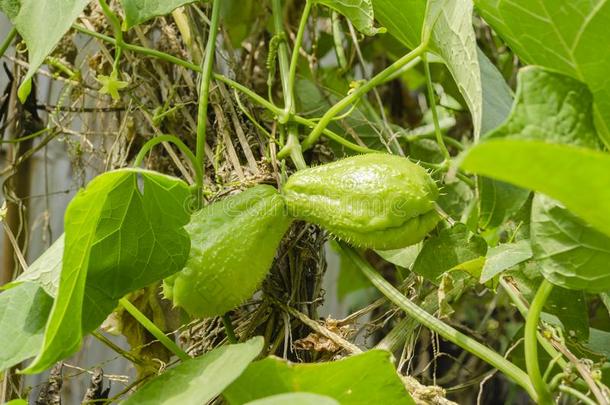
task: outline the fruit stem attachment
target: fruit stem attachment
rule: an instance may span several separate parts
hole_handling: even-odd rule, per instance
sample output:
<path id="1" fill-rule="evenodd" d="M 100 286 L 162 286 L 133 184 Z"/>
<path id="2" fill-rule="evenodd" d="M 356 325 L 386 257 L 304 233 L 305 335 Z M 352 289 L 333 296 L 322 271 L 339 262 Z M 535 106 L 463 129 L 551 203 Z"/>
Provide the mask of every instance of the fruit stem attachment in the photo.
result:
<path id="1" fill-rule="evenodd" d="M 214 0 L 212 6 L 212 13 L 205 52 L 201 67 L 201 77 L 197 118 L 196 156 L 197 162 L 202 171 L 204 170 L 204 163 L 206 139 L 207 114 L 210 84 L 214 61 L 216 37 L 217 35 L 220 10 L 220 0 Z M 203 185 L 201 177 L 197 182 L 198 196 L 198 202 L 200 202 Z"/>
<path id="2" fill-rule="evenodd" d="M 119 300 L 120 305 L 131 315 L 149 332 L 171 352 L 183 361 L 189 360 L 190 356 L 179 347 L 174 341 L 170 339 L 150 320 L 136 307 L 126 298 L 124 297 Z"/>
<path id="3" fill-rule="evenodd" d="M 526 368 L 532 384 L 539 397 L 539 404 L 545 405 L 554 403 L 550 392 L 542 377 L 539 366 L 537 347 L 537 338 L 538 326 L 542 310 L 547 299 L 553 288 L 553 284 L 544 279 L 539 287 L 527 313 L 524 335 L 524 348 Z"/>
<path id="4" fill-rule="evenodd" d="M 503 373 L 524 389 L 536 403 L 538 394 L 532 385 L 528 376 L 525 372 L 499 354 L 441 321 L 424 310 L 408 299 L 386 280 L 352 248 L 342 243 L 340 246 L 345 253 L 354 263 L 369 281 L 387 298 L 410 316 L 429 329 L 437 333 L 444 338 L 478 357 Z"/>

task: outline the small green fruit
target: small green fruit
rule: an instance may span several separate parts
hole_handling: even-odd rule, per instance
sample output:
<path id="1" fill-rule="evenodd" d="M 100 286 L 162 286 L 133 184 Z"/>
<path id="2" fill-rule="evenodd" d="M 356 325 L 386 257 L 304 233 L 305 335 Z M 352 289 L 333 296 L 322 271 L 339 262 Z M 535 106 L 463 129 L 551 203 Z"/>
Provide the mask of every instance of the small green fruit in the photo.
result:
<path id="1" fill-rule="evenodd" d="M 351 157 L 335 162 L 299 171 L 290 177 L 286 183 L 283 192 L 289 212 L 295 217 L 320 225 L 341 239 L 358 246 L 377 249 L 397 249 L 419 242 L 436 226 L 439 217 L 434 208 L 434 203 L 438 196 L 438 189 L 434 181 L 423 168 L 402 157 L 376 153 Z"/>
<path id="2" fill-rule="evenodd" d="M 292 220 L 287 214 L 283 199 L 276 189 L 267 185 L 259 185 L 238 194 L 209 205 L 192 215 L 190 223 L 185 227 L 191 238 L 191 248 L 189 258 L 183 270 L 164 281 L 164 293 L 166 297 L 172 299 L 175 305 L 183 308 L 193 317 L 207 317 L 221 315 L 241 304 L 254 293 L 270 269 L 278 246 Z"/>

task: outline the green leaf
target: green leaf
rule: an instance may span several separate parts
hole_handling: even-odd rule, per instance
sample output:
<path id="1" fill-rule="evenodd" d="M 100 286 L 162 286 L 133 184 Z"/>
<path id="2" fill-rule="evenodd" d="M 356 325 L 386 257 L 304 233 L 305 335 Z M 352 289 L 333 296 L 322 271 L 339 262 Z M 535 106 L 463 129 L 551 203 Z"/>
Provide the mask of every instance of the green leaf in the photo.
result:
<path id="1" fill-rule="evenodd" d="M 62 234 L 53 244 L 30 265 L 26 272 L 22 273 L 15 281 L 9 283 L 8 287 L 25 282 L 32 282 L 42 287 L 47 294 L 52 297 L 56 297 L 58 288 L 62 265 L 62 258 L 64 247 L 64 240 L 65 234 Z"/>
<path id="2" fill-rule="evenodd" d="M 28 403 L 26 400 L 22 399 L 14 399 L 12 400 L 7 402 L 3 405 L 28 405 Z"/>
<path id="3" fill-rule="evenodd" d="M 430 43 L 431 50 L 443 59 L 447 67 L 451 73 L 471 113 L 475 138 L 477 140 L 481 130 L 482 114 L 482 89 L 480 69 L 476 42 L 476 38 L 472 24 L 473 5 L 471 0 L 429 0 L 427 12 L 422 31 L 422 37 L 427 36 L 427 31 L 431 30 Z"/>
<path id="4" fill-rule="evenodd" d="M 518 212 L 528 199 L 530 191 L 504 182 L 498 181 L 483 177 L 478 177 L 479 204 L 479 227 L 485 229 L 498 227 Z"/>
<path id="5" fill-rule="evenodd" d="M 152 18 L 169 14 L 175 9 L 184 5 L 195 2 L 197 0 L 121 0 L 125 14 L 124 28 L 128 29 L 147 21 Z"/>
<path id="6" fill-rule="evenodd" d="M 337 256 L 339 261 L 339 273 L 336 285 L 336 293 L 339 300 L 343 300 L 351 293 L 372 287 L 372 285 L 368 279 L 358 270 L 350 259 L 338 245 L 338 243 L 334 240 L 329 241 L 329 246 Z"/>
<path id="7" fill-rule="evenodd" d="M 317 4 L 322 4 L 347 17 L 357 30 L 368 36 L 372 36 L 380 32 L 385 32 L 385 29 L 374 28 L 374 15 L 373 6 L 370 0 L 315 0 Z"/>
<path id="8" fill-rule="evenodd" d="M 610 196 L 610 155 L 599 151 L 566 145 L 550 144 L 538 141 L 504 139 L 488 141 L 477 145 L 468 152 L 461 164 L 465 170 L 496 179 L 508 182 L 515 185 L 544 193 L 560 201 L 570 210 L 606 234 L 610 236 L 610 210 L 608 203 Z"/>
<path id="9" fill-rule="evenodd" d="M 534 199 L 532 208 L 531 235 L 534 257 L 540 264 L 540 268 L 545 278 L 555 284 L 568 289 L 582 290 L 594 293 L 604 292 L 610 289 L 610 272 L 608 272 L 608 263 L 610 263 L 610 238 L 589 226 L 565 209 L 555 201 L 538 193 Z"/>
<path id="10" fill-rule="evenodd" d="M 283 393 L 306 392 L 323 395 L 333 398 L 343 405 L 393 404 L 394 405 L 415 404 L 405 388 L 391 361 L 391 353 L 380 350 L 372 350 L 333 362 L 301 364 L 293 364 L 275 357 L 271 357 L 252 363 L 241 376 L 222 393 L 230 405 L 240 405 L 261 398 Z"/>
<path id="11" fill-rule="evenodd" d="M 460 265 L 485 256 L 487 249 L 487 244 L 484 239 L 476 235 L 471 235 L 466 226 L 462 223 L 458 223 L 451 228 L 443 229 L 439 234 L 425 241 L 423 247 L 413 265 L 412 270 L 417 273 L 436 284 L 440 282 L 439 277 L 449 270 L 456 269 Z M 478 265 L 482 266 L 482 262 L 478 261 Z"/>
<path id="12" fill-rule="evenodd" d="M 19 97 L 23 103 L 31 91 L 31 78 L 66 32 L 70 29 L 71 25 L 81 13 L 90 0 L 2 0 L 0 4 L 0 10 L 6 13 L 27 45 L 29 66 L 28 71 L 19 90 Z"/>
<path id="13" fill-rule="evenodd" d="M 262 337 L 255 337 L 244 343 L 222 346 L 194 359 L 188 360 L 169 370 L 151 380 L 125 401 L 123 405 L 137 404 L 142 405 L 199 404 L 207 403 L 219 395 L 230 383 L 234 381 L 259 354 L 263 347 L 264 341 Z"/>
<path id="14" fill-rule="evenodd" d="M 0 372 L 19 363 L 37 354 L 42 344 L 45 324 L 53 301 L 37 284 L 25 282 L 0 294 Z"/>
<path id="15" fill-rule="evenodd" d="M 559 320 L 566 336 L 569 340 L 586 341 L 589 337 L 589 321 L 588 308 L 584 292 L 560 288 L 554 288 L 546 303 L 544 308 L 545 312 L 556 316 Z"/>
<path id="16" fill-rule="evenodd" d="M 516 97 L 510 116 L 506 122 L 491 132 L 487 134 L 486 138 L 505 138 L 542 140 L 553 143 L 563 143 L 592 148 L 599 148 L 599 141 L 595 130 L 593 116 L 593 98 L 587 87 L 580 82 L 562 74 L 554 73 L 538 67 L 531 66 L 522 69 L 518 72 Z"/>
<path id="17" fill-rule="evenodd" d="M 125 169 L 102 174 L 94 179 L 85 190 L 81 190 L 68 206 L 65 216 L 65 244 L 59 288 L 46 328 L 42 351 L 25 372 L 32 373 L 43 371 L 57 361 L 75 352 L 80 346 L 83 334 L 95 329 L 116 306 L 119 299 L 126 294 L 172 274 L 182 269 L 189 253 L 189 238 L 183 227 L 189 220 L 186 204 L 189 193 L 188 186 L 180 180 L 156 173 L 135 169 Z M 138 175 L 142 179 L 143 193 L 138 189 Z"/>
<path id="18" fill-rule="evenodd" d="M 499 245 L 488 250 L 484 266 L 481 274 L 480 281 L 482 283 L 486 283 L 494 277 L 504 271 L 531 258 L 533 255 L 529 241 L 525 240 L 522 240 L 514 243 L 508 243 Z"/>
<path id="19" fill-rule="evenodd" d="M 419 253 L 421 249 L 421 243 L 420 243 L 403 248 L 391 250 L 375 250 L 375 252 L 385 260 L 391 263 L 404 268 L 410 268 L 413 264 Z"/>
<path id="20" fill-rule="evenodd" d="M 509 115 L 512 107 L 513 101 L 512 91 L 504 79 L 502 75 L 495 66 L 479 48 L 478 53 L 479 65 L 481 70 L 482 92 L 482 97 L 483 101 L 482 110 L 481 135 L 483 135 L 497 127 L 504 122 Z"/>
<path id="21" fill-rule="evenodd" d="M 329 397 L 310 393 L 290 393 L 288 394 L 281 394 L 268 397 L 249 402 L 245 405 L 339 405 L 339 402 Z"/>
<path id="22" fill-rule="evenodd" d="M 610 2 L 603 0 L 568 2 L 560 2 L 554 0 L 474 0 L 481 15 L 500 35 L 525 63 L 539 65 L 570 76 L 587 84 L 595 98 L 598 132 L 606 144 L 610 146 L 610 82 L 607 77 L 610 66 L 610 47 L 601 45 L 607 40 L 608 21 L 610 21 Z"/>

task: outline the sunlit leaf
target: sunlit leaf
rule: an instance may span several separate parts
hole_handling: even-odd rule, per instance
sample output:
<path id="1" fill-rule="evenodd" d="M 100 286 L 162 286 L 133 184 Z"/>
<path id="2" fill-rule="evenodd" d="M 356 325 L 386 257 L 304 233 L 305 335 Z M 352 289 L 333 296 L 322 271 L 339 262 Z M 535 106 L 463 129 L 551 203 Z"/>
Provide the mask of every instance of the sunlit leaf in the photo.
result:
<path id="1" fill-rule="evenodd" d="M 26 372 L 33 373 L 43 371 L 55 362 L 72 354 L 80 347 L 83 334 L 96 328 L 115 307 L 119 299 L 126 294 L 179 271 L 184 266 L 189 252 L 189 238 L 183 227 L 190 217 L 187 208 L 188 186 L 180 180 L 156 173 L 133 169 L 125 169 L 106 173 L 95 178 L 85 190 L 81 190 L 68 206 L 65 216 L 65 244 L 59 288 L 46 328 L 43 349 Z M 143 192 L 138 188 L 138 176 L 142 176 Z"/>
<path id="2" fill-rule="evenodd" d="M 333 398 L 343 405 L 360 405 L 381 404 L 406 405 L 414 403 L 399 377 L 390 359 L 391 353 L 379 350 L 373 350 L 333 362 L 302 364 L 293 364 L 275 357 L 271 357 L 252 363 L 241 376 L 222 393 L 230 405 L 240 405 L 258 399 L 282 393 L 305 392 L 323 395 Z"/>
<path id="3" fill-rule="evenodd" d="M 235 380 L 258 355 L 262 351 L 264 340 L 260 337 L 256 337 L 244 343 L 222 346 L 211 351 L 197 358 L 188 360 L 152 379 L 122 404 L 125 405 L 137 405 L 204 404 L 218 396 L 229 384 Z"/>
<path id="4" fill-rule="evenodd" d="M 371 36 L 384 31 L 384 30 L 374 27 L 374 12 L 371 0 L 315 0 L 317 3 L 322 4 L 334 10 L 348 18 L 357 30 L 363 33 L 363 34 Z"/>
<path id="5" fill-rule="evenodd" d="M 121 0 L 125 14 L 124 24 L 127 29 L 145 22 L 154 17 L 168 15 L 175 9 L 183 5 L 195 2 L 197 0 L 125 0 Z"/>
<path id="6" fill-rule="evenodd" d="M 316 394 L 306 393 L 290 393 L 286 394 L 280 394 L 260 399 L 248 403 L 245 405 L 339 405 L 339 402 L 329 397 Z"/>
<path id="7" fill-rule="evenodd" d="M 83 10 L 90 0 L 1 0 L 0 4 L 0 11 L 4 12 L 15 26 L 28 47 L 28 55 L 29 69 L 23 80 L 19 93 L 20 98 L 23 103 L 31 91 L 31 79 L 41 65 Z"/>

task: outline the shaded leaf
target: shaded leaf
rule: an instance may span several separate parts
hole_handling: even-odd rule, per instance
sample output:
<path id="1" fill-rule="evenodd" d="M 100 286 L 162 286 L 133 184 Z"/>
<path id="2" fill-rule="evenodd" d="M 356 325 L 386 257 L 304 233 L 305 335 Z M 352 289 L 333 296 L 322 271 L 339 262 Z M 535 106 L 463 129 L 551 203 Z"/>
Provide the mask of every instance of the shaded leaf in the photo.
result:
<path id="1" fill-rule="evenodd" d="M 318 4 L 322 4 L 334 10 L 348 18 L 357 30 L 366 35 L 372 36 L 380 32 L 385 32 L 385 29 L 374 28 L 374 12 L 371 0 L 315 0 Z"/>
<path id="2" fill-rule="evenodd" d="M 287 394 L 281 394 L 268 397 L 249 402 L 245 405 L 339 405 L 339 402 L 329 397 L 316 394 L 306 393 L 291 393 Z"/>
<path id="3" fill-rule="evenodd" d="M 376 250 L 375 252 L 385 260 L 391 263 L 404 268 L 410 268 L 413 264 L 419 253 L 421 249 L 421 244 L 420 243 L 403 248 L 391 250 Z M 358 273 L 362 274 L 361 272 Z"/>
<path id="4" fill-rule="evenodd" d="M 598 132 L 606 144 L 610 146 L 610 82 L 607 77 L 610 66 L 610 47 L 599 45 L 607 42 L 607 25 L 610 20 L 610 2 L 603 0 L 564 2 L 559 3 L 555 0 L 475 0 L 476 6 L 483 17 L 500 35 L 517 55 L 526 63 L 539 65 L 570 76 L 587 84 L 595 97 Z"/>
<path id="5" fill-rule="evenodd" d="M 513 96 L 510 88 L 502 75 L 495 66 L 480 49 L 477 49 L 480 69 L 481 70 L 482 92 L 482 97 L 483 101 L 482 108 L 481 136 L 501 125 L 509 115 L 513 104 Z"/>
<path id="6" fill-rule="evenodd" d="M 599 148 L 599 140 L 595 130 L 593 119 L 593 100 L 590 92 L 584 84 L 565 75 L 554 73 L 538 67 L 530 66 L 522 69 L 518 72 L 516 97 L 509 119 L 499 127 L 487 134 L 486 138 L 507 138 L 541 140 L 553 143 L 564 143 L 579 146 L 594 148 Z"/>
<path id="7" fill-rule="evenodd" d="M 514 215 L 521 209 L 528 199 L 531 191 L 504 182 L 482 177 L 478 177 L 479 203 L 479 226 L 484 229 L 498 227 Z"/>
<path id="8" fill-rule="evenodd" d="M 473 269 L 460 268 L 460 265 L 485 256 L 487 249 L 487 244 L 484 239 L 476 235 L 471 235 L 465 224 L 457 223 L 454 227 L 443 229 L 438 236 L 431 237 L 424 242 L 422 249 L 414 262 L 412 270 L 417 273 L 436 284 L 440 283 L 439 277 L 444 273 L 453 269 L 457 270 L 460 269 L 471 273 Z M 478 261 L 473 264 L 477 266 L 482 266 L 482 262 Z"/>
<path id="9" fill-rule="evenodd" d="M 244 343 L 222 346 L 211 351 L 199 357 L 183 362 L 151 380 L 125 401 L 122 405 L 136 404 L 141 405 L 202 404 L 212 400 L 220 394 L 230 383 L 234 381 L 259 354 L 263 347 L 264 341 L 262 337 L 256 337 Z"/>
<path id="10" fill-rule="evenodd" d="M 45 325 L 52 305 L 53 300 L 36 284 L 25 282 L 0 294 L 0 372 L 21 362 L 35 355 L 39 350 L 42 344 Z"/>
<path id="11" fill-rule="evenodd" d="M 47 294 L 52 297 L 56 297 L 58 288 L 62 265 L 62 258 L 64 247 L 64 242 L 65 234 L 62 234 L 53 244 L 28 267 L 27 271 L 23 273 L 13 282 L 8 285 L 15 285 L 24 282 L 32 282 L 42 287 Z"/>
<path id="12" fill-rule="evenodd" d="M 610 273 L 607 268 L 610 261 L 610 238 L 586 224 L 555 201 L 538 193 L 534 199 L 532 207 L 531 228 L 531 235 L 534 257 L 540 264 L 540 268 L 545 278 L 557 285 L 570 289 L 583 290 L 594 293 L 604 292 L 610 289 Z"/>
<path id="13" fill-rule="evenodd" d="M 491 140 L 477 145 L 467 153 L 461 164 L 465 170 L 510 183 L 522 187 L 542 192 L 562 202 L 570 210 L 606 234 L 610 236 L 610 209 L 608 205 L 610 198 L 610 155 L 599 151 L 566 145 L 552 144 L 538 141 L 510 140 Z"/>
<path id="14" fill-rule="evenodd" d="M 301 364 L 293 364 L 275 357 L 271 357 L 252 363 L 241 376 L 226 389 L 223 394 L 226 400 L 232 405 L 240 405 L 258 399 L 282 393 L 299 392 L 308 392 L 327 396 L 333 398 L 343 405 L 394 404 L 392 405 L 415 404 L 401 381 L 392 363 L 389 352 L 378 350 L 371 350 L 364 353 L 333 362 Z"/>
<path id="15" fill-rule="evenodd" d="M 186 204 L 189 193 L 188 186 L 180 180 L 153 172 L 136 169 L 125 169 L 105 173 L 93 179 L 86 189 L 80 191 L 68 206 L 65 216 L 65 244 L 59 288 L 46 328 L 42 351 L 26 371 L 32 373 L 43 371 L 57 361 L 75 352 L 80 346 L 83 334 L 96 328 L 115 307 L 122 296 L 178 271 L 184 266 L 189 252 L 189 238 L 183 227 L 189 220 Z M 143 193 L 138 189 L 138 175 L 142 175 Z"/>
<path id="16" fill-rule="evenodd" d="M 175 9 L 179 7 L 197 1 L 195 0 L 121 0 L 125 14 L 124 26 L 128 29 L 132 27 L 140 24 L 148 20 L 157 16 L 163 16 L 171 13 Z"/>
<path id="17" fill-rule="evenodd" d="M 531 258 L 533 255 L 529 240 L 522 240 L 514 243 L 507 243 L 488 249 L 484 266 L 481 274 L 480 281 L 481 283 L 485 283 L 497 275 L 510 268 Z"/>
<path id="18" fill-rule="evenodd" d="M 23 103 L 31 91 L 31 79 L 35 73 L 63 36 L 70 28 L 72 24 L 91 0 L 13 0 L 0 1 L 0 8 L 9 18 L 27 45 L 29 68 L 19 89 L 19 98 Z"/>

